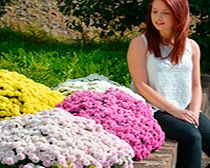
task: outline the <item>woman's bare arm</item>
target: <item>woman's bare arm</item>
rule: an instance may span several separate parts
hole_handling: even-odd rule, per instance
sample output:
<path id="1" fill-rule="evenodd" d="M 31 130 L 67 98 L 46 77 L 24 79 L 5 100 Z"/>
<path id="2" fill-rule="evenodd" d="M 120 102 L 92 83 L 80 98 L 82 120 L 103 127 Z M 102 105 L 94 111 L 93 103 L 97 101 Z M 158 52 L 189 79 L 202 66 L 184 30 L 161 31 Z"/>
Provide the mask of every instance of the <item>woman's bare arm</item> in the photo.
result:
<path id="1" fill-rule="evenodd" d="M 141 37 L 137 37 L 133 39 L 132 38 L 128 51 L 128 58 L 127 56 L 128 62 L 128 66 L 132 79 L 137 90 L 146 100 L 160 109 L 164 111 L 174 108 L 176 108 L 167 101 L 156 91 L 148 85 L 148 80 L 146 64 L 147 58 L 147 46 Z"/>
<path id="2" fill-rule="evenodd" d="M 200 78 L 200 49 L 198 45 L 194 40 L 190 40 L 193 52 L 192 60 L 193 64 L 192 79 L 192 98 L 189 109 L 194 112 L 197 116 L 198 118 L 199 116 L 201 106 L 202 98 L 202 92 Z"/>
<path id="3" fill-rule="evenodd" d="M 139 94 L 143 96 L 149 103 L 157 107 L 161 110 L 171 114 L 172 115 L 176 117 L 191 123 L 196 124 L 195 119 L 189 117 L 190 110 L 179 109 L 170 103 L 162 96 L 155 90 L 148 85 L 148 78 L 146 65 L 147 57 L 147 50 L 148 50 L 147 46 L 144 41 L 141 37 L 137 37 L 133 39 L 132 40 L 129 47 L 127 56 L 129 72 L 130 72 L 132 79 L 137 90 Z"/>

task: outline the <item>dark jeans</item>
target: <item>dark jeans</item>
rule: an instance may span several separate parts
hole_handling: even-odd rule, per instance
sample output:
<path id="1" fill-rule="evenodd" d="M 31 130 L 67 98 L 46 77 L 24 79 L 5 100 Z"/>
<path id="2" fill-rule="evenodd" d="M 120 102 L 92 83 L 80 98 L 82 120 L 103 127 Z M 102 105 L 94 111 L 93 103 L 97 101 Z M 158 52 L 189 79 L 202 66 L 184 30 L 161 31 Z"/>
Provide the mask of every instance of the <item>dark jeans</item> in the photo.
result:
<path id="1" fill-rule="evenodd" d="M 178 119 L 167 113 L 159 111 L 157 111 L 154 115 L 160 125 L 162 129 L 165 133 L 167 138 L 173 139 L 177 141 L 178 143 L 177 165 L 177 168 L 200 168 L 201 166 L 201 153 L 202 149 L 210 158 L 210 120 L 205 116 L 201 113 L 200 112 L 199 123 L 199 127 L 195 129 L 194 125 L 179 119 Z"/>

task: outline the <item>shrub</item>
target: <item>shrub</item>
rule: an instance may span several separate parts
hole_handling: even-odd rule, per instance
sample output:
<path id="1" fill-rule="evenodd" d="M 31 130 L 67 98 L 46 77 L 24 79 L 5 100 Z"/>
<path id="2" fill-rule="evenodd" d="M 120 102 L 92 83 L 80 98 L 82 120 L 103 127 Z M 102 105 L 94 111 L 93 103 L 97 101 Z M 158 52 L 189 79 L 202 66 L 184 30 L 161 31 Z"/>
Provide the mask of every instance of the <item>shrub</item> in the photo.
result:
<path id="1" fill-rule="evenodd" d="M 132 30 L 132 26 L 137 26 L 143 21 L 144 17 L 145 10 L 146 8 L 144 7 L 147 1 L 137 0 L 132 1 L 128 0 L 108 0 L 104 1 L 84 0 L 77 0 L 79 1 L 71 0 L 57 0 L 60 7 L 61 12 L 66 15 L 75 16 L 67 21 L 67 26 L 83 33 L 87 30 L 87 27 L 93 27 L 101 29 L 100 36 L 103 37 L 106 35 L 110 36 L 114 35 L 116 31 L 120 32 L 121 37 L 127 29 Z"/>
<path id="2" fill-rule="evenodd" d="M 197 17 L 198 20 L 195 27 L 193 28 L 191 36 L 194 39 L 199 43 L 201 50 L 202 58 L 201 56 L 202 66 L 202 72 L 210 72 L 210 59 L 208 55 L 209 55 L 210 49 L 209 50 L 210 42 L 210 22 L 209 24 L 210 11 L 209 7 L 210 5 L 210 1 L 208 0 L 203 0 L 199 1 L 195 0 L 189 0 L 190 4 L 190 9 L 193 15 Z"/>
<path id="3" fill-rule="evenodd" d="M 1 0 L 0 3 L 0 18 L 5 12 L 5 6 L 13 1 L 14 0 Z"/>

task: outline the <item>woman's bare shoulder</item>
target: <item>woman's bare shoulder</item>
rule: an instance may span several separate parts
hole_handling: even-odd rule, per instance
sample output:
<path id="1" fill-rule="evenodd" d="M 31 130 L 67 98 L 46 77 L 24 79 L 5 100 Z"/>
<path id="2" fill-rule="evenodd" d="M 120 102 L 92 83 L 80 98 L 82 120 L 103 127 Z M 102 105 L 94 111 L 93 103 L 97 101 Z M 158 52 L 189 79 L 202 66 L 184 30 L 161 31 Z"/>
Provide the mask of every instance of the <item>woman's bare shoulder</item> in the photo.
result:
<path id="1" fill-rule="evenodd" d="M 200 48 L 198 43 L 194 40 L 189 38 L 190 43 L 192 48 L 193 56 L 196 57 L 200 58 Z"/>
<path id="2" fill-rule="evenodd" d="M 142 35 L 139 35 L 131 39 L 130 46 L 132 47 L 144 49 L 145 48 L 146 50 L 147 46 L 147 42 L 145 37 L 144 34 L 140 34 Z"/>
<path id="3" fill-rule="evenodd" d="M 138 37 L 135 37 L 131 40 L 127 55 L 129 60 L 133 60 L 131 61 L 136 63 L 141 61 L 142 62 L 143 62 L 142 59 L 145 59 L 147 54 L 146 54 L 148 50 L 147 45 L 145 42 L 145 40 L 140 36 L 136 36 Z"/>
<path id="4" fill-rule="evenodd" d="M 191 46 L 193 50 L 200 50 L 199 44 L 194 40 L 189 38 L 188 39 L 190 42 Z"/>

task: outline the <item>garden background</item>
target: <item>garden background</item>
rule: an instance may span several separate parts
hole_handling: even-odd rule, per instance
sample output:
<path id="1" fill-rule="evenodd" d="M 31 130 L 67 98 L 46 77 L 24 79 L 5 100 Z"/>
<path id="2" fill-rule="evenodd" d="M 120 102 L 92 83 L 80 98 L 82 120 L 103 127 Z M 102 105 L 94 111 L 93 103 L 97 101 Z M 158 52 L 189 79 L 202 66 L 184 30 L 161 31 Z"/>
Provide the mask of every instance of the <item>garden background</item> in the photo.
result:
<path id="1" fill-rule="evenodd" d="M 1 26 L 0 33 L 0 68 L 12 70 L 19 72 L 36 81 L 45 84 L 50 87 L 55 86 L 60 82 L 70 78 L 84 77 L 92 73 L 96 73 L 104 75 L 117 82 L 124 85 L 129 86 L 130 80 L 130 76 L 128 72 L 126 60 L 127 49 L 131 38 L 143 30 L 143 23 L 145 12 L 145 1 L 130 1 L 122 0 L 117 2 L 113 1 L 98 2 L 94 4 L 93 2 L 88 0 L 79 1 L 70 7 L 71 1 L 65 1 L 65 4 L 59 9 L 57 4 L 58 0 L 15 0 L 10 4 L 10 0 L 3 0 L 1 5 L 8 5 L 4 11 L 1 7 L 0 11 L 6 12 L 0 19 Z M 190 0 L 190 5 L 192 12 L 191 37 L 197 41 L 201 48 L 202 56 L 201 65 L 202 73 L 210 73 L 209 47 L 210 43 L 209 4 L 209 0 L 196 1 Z M 97 20 L 91 20 L 95 13 L 101 13 L 101 17 L 95 16 Z M 74 9 L 72 13 L 68 16 L 70 9 Z M 59 10 L 63 11 L 64 15 Z M 62 0 L 58 1 L 62 3 Z M 104 8 L 102 11 L 100 8 Z"/>
<path id="2" fill-rule="evenodd" d="M 105 1 L 93 3 L 93 1 L 87 0 L 80 1 L 44 0 L 14 0 L 11 4 L 9 0 L 2 0 L 0 5 L 4 6 L 6 3 L 5 9 L 0 7 L 0 12 L 2 16 L 0 19 L 1 26 L 0 31 L 0 69 L 5 69 L 15 71 L 49 87 L 53 87 L 68 79 L 84 77 L 90 74 L 97 73 L 105 76 L 121 84 L 129 87 L 130 81 L 130 76 L 128 72 L 126 58 L 128 46 L 131 38 L 144 31 L 144 25 L 143 20 L 145 13 L 145 6 L 148 1 L 130 1 L 126 0 L 116 1 Z M 210 30 L 209 26 L 209 1 L 205 0 L 199 1 L 190 0 L 190 5 L 192 13 L 192 20 L 190 37 L 196 40 L 200 45 L 202 54 L 201 65 L 202 73 L 210 74 L 210 62 L 208 57 L 210 40 L 209 33 Z M 56 5 L 59 1 L 60 8 Z"/>

